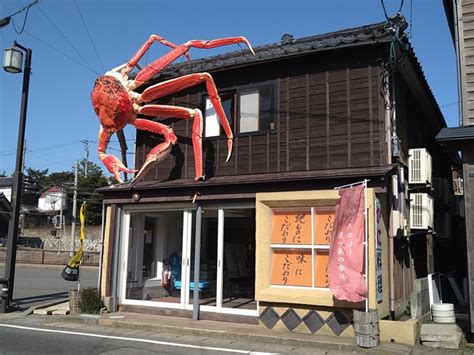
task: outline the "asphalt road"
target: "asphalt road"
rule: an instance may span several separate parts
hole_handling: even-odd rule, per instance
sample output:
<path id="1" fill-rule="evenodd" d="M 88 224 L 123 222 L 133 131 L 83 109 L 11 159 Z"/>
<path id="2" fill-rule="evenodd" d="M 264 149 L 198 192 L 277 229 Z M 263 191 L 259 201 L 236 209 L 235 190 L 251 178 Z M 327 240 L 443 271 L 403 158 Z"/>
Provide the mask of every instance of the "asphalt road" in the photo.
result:
<path id="1" fill-rule="evenodd" d="M 224 339 L 219 337 L 166 333 L 160 333 L 155 331 L 141 329 L 107 328 L 92 324 L 74 323 L 59 320 L 53 316 L 41 316 L 35 315 L 7 320 L 0 315 L 0 354 L 32 354 L 36 355 L 45 354 L 111 354 L 118 355 L 135 354 L 256 354 L 332 354 L 326 350 L 312 347 L 287 346 L 280 344 L 267 344 L 233 338 Z"/>
<path id="2" fill-rule="evenodd" d="M 17 264 L 15 272 L 15 277 L 13 301 L 20 309 L 26 309 L 31 306 L 61 298 L 67 297 L 70 289 L 77 289 L 78 283 L 62 280 L 61 273 L 65 266 L 43 265 L 31 265 Z M 97 287 L 98 271 L 98 267 L 83 267 L 81 270 L 81 287 Z M 0 275 L 4 276 L 4 265 L 0 263 Z"/>

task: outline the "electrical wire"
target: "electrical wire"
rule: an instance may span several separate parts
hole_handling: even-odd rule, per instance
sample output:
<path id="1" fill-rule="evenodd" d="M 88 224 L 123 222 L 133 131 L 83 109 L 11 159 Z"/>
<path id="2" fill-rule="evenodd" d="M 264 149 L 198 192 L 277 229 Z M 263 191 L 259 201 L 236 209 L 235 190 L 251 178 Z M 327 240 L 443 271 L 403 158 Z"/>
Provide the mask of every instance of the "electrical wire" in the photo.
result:
<path id="1" fill-rule="evenodd" d="M 99 74 L 90 64 L 79 52 L 72 43 L 67 37 L 51 19 L 41 8 L 39 5 L 38 8 L 43 15 L 50 23 L 56 30 L 66 41 L 74 51 L 84 62 L 96 75 L 100 75 Z"/>
<path id="2" fill-rule="evenodd" d="M 34 149 L 28 148 L 28 151 L 31 152 L 36 152 L 54 149 L 60 148 L 73 145 L 80 143 L 81 142 L 75 142 L 71 143 L 68 143 L 50 146 L 43 147 Z M 0 156 L 6 156 L 2 154 L 5 153 L 7 153 L 6 155 L 10 155 L 9 153 L 15 150 L 11 149 L 11 150 L 1 151 L 0 152 Z M 16 154 L 16 153 L 17 152 L 13 153 Z"/>
<path id="3" fill-rule="evenodd" d="M 390 23 L 390 17 L 388 16 L 384 1 L 385 0 L 381 0 L 381 4 L 384 12 L 384 14 L 388 22 L 389 21 Z M 404 0 L 401 0 L 400 6 L 398 12 L 396 13 L 401 13 L 404 3 Z"/>
<path id="4" fill-rule="evenodd" d="M 412 33 L 413 29 L 412 28 L 413 12 L 413 0 L 410 0 L 410 18 L 409 22 L 410 20 L 409 26 L 410 30 L 409 31 L 409 35 L 410 41 L 412 38 Z"/>
<path id="5" fill-rule="evenodd" d="M 68 55 L 49 44 L 43 40 L 25 30 L 25 33 L 36 40 L 40 42 L 54 51 L 58 53 L 86 69 L 98 75 L 98 73 L 94 70 L 80 62 L 74 58 Z"/>
<path id="6" fill-rule="evenodd" d="M 106 71 L 100 57 L 98 52 L 91 35 L 85 22 L 81 12 L 77 4 L 76 0 L 73 0 L 74 3 L 81 20 L 84 27 L 88 35 L 90 41 L 94 50 L 98 60 L 102 68 L 103 72 L 105 72 Z"/>
<path id="7" fill-rule="evenodd" d="M 26 12 L 21 30 L 17 30 L 13 17 L 11 18 L 13 27 L 15 32 L 19 35 L 22 34 L 25 28 L 28 16 L 29 11 L 32 5 L 34 5 L 35 4 L 31 4 L 27 6 L 26 11 Z"/>

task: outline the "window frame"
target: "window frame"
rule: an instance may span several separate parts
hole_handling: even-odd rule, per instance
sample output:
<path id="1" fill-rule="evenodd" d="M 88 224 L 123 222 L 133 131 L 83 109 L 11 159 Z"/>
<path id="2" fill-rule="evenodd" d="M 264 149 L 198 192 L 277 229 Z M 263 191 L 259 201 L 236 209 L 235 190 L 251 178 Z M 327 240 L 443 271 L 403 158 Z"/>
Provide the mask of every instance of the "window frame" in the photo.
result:
<path id="1" fill-rule="evenodd" d="M 231 120 L 231 127 L 234 137 L 244 137 L 256 135 L 263 135 L 269 133 L 273 133 L 277 131 L 277 125 L 278 115 L 274 114 L 273 117 L 273 124 L 274 128 L 270 128 L 247 132 L 240 133 L 240 94 L 245 91 L 258 90 L 260 94 L 262 88 L 271 88 L 272 109 L 276 112 L 277 102 L 277 87 L 275 79 L 268 81 L 255 84 L 241 85 L 219 89 L 219 95 L 224 102 L 223 97 L 232 95 L 233 104 L 231 106 L 233 116 Z M 209 93 L 203 93 L 201 96 L 201 109 L 203 113 L 203 131 L 202 140 L 213 140 L 223 138 L 225 138 L 225 134 L 220 123 L 219 122 L 220 131 L 220 135 L 214 136 L 206 137 L 206 101 L 209 97 Z M 260 124 L 260 115 L 259 117 L 259 126 Z"/>

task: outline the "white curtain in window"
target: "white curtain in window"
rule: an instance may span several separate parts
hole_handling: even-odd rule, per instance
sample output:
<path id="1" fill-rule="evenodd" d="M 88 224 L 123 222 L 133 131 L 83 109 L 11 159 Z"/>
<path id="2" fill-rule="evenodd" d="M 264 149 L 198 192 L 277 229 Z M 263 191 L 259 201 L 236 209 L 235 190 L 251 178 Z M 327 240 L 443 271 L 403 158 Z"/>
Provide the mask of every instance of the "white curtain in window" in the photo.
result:
<path id="1" fill-rule="evenodd" d="M 204 136 L 207 137 L 212 137 L 219 136 L 220 134 L 220 127 L 218 117 L 214 108 L 209 98 L 206 99 L 205 122 L 205 132 Z"/>
<path id="2" fill-rule="evenodd" d="M 240 96 L 240 133 L 258 131 L 259 127 L 259 94 L 258 90 L 251 90 L 253 91 L 242 92 Z"/>

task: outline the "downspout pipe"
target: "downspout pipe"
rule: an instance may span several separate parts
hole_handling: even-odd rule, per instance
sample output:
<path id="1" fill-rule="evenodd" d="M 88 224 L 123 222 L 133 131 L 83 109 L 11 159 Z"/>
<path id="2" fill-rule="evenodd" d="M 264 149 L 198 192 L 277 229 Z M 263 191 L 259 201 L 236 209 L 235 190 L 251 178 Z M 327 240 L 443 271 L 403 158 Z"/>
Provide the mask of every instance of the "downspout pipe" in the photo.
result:
<path id="1" fill-rule="evenodd" d="M 461 73 L 461 59 L 460 52 L 459 29 L 459 20 L 457 10 L 458 5 L 457 0 L 453 0 L 454 35 L 454 39 L 455 43 L 454 43 L 456 54 L 456 68 L 457 80 L 458 102 L 458 116 L 459 126 L 463 126 L 463 104 L 464 100 L 462 88 Z"/>
<path id="2" fill-rule="evenodd" d="M 394 186 L 388 191 L 392 191 L 391 201 L 390 205 L 391 217 L 389 220 L 389 225 L 388 240 L 389 244 L 388 248 L 389 268 L 389 298 L 390 318 L 395 320 L 395 299 L 394 276 L 394 237 L 392 234 L 394 227 L 393 212 L 395 208 L 394 201 L 396 201 L 396 197 L 393 193 L 395 189 Z M 387 140 L 386 139 L 388 151 L 387 162 L 388 164 L 392 163 L 392 135 L 393 137 L 392 128 L 393 124 L 392 119 L 392 103 L 389 88 L 388 78 L 385 76 L 383 85 L 385 89 L 384 92 L 385 116 Z M 397 187 L 398 185 L 398 175 L 397 177 Z"/>

